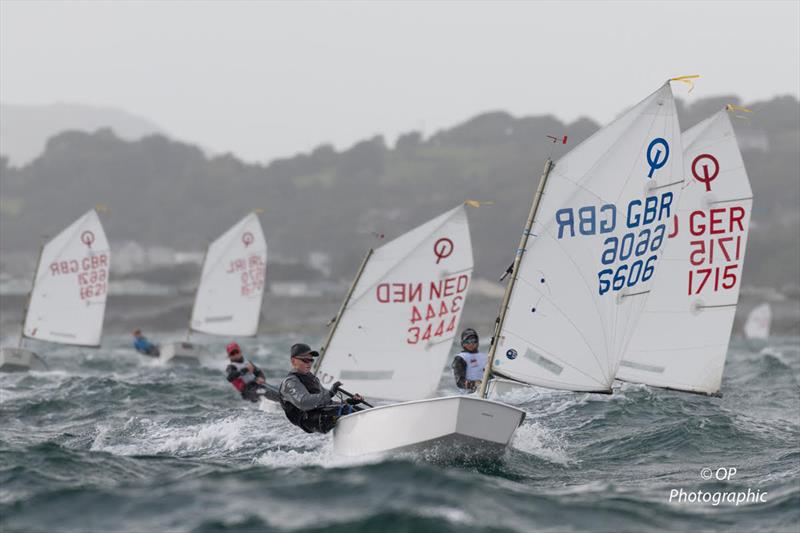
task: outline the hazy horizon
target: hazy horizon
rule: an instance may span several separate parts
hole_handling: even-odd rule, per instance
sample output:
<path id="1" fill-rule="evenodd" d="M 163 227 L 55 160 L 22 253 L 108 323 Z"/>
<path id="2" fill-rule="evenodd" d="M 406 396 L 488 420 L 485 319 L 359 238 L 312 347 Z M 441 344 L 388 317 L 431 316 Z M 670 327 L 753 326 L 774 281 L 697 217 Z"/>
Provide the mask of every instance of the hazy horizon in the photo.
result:
<path id="1" fill-rule="evenodd" d="M 401 133 L 416 130 L 428 135 L 486 111 L 499 110 L 518 116 L 552 114 L 568 122 L 585 115 L 603 124 L 654 90 L 670 76 L 701 74 L 693 93 L 676 84 L 675 93 L 687 102 L 712 95 L 735 94 L 748 102 L 788 94 L 800 97 L 800 2 L 736 2 L 732 4 L 685 2 L 635 4 L 624 2 L 455 3 L 265 2 L 201 3 L 5 2 L 0 3 L 0 101 L 14 105 L 64 103 L 115 108 L 155 122 L 173 137 L 200 145 L 215 153 L 230 152 L 247 161 L 263 161 L 307 151 L 323 143 L 342 149 L 377 134 L 391 142 Z"/>

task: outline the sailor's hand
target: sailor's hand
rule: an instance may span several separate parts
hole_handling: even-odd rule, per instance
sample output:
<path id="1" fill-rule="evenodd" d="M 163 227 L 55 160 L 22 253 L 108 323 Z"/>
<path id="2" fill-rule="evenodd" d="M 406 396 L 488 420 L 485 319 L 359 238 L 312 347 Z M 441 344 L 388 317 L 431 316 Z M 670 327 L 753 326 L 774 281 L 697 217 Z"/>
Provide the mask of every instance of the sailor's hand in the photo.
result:
<path id="1" fill-rule="evenodd" d="M 256 379 L 256 383 L 259 384 L 263 384 L 265 383 L 265 379 L 261 377 L 259 377 Z"/>
<path id="2" fill-rule="evenodd" d="M 481 384 L 481 380 L 467 380 L 465 384 L 467 389 L 473 391 L 477 389 L 480 385 Z"/>
<path id="3" fill-rule="evenodd" d="M 330 390 L 330 395 L 331 397 L 335 396 L 342 384 L 340 381 L 336 381 L 333 385 Z"/>
<path id="4" fill-rule="evenodd" d="M 246 366 L 247 370 L 252 373 L 255 372 L 255 368 L 253 364 L 250 362 L 248 362 Z"/>
<path id="5" fill-rule="evenodd" d="M 354 394 L 351 398 L 347 398 L 345 401 L 346 404 L 351 405 L 358 405 L 358 404 L 363 402 L 364 398 L 359 394 Z"/>

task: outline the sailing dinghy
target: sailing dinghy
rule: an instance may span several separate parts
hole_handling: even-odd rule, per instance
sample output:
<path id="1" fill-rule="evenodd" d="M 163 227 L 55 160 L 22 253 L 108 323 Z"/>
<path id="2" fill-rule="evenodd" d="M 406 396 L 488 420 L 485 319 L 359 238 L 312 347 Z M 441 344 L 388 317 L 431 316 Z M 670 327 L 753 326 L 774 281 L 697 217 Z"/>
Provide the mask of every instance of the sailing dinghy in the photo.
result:
<path id="1" fill-rule="evenodd" d="M 258 215 L 254 212 L 246 216 L 211 244 L 206 252 L 200 281 L 196 293 L 188 330 L 185 341 L 165 344 L 160 349 L 160 361 L 165 362 L 195 363 L 210 354 L 205 346 L 190 341 L 190 333 L 196 332 L 229 337 L 255 336 L 257 332 L 264 288 L 267 256 L 267 246 Z"/>
<path id="2" fill-rule="evenodd" d="M 341 380 L 347 388 L 371 397 L 404 401 L 357 412 L 340 418 L 333 433 L 334 453 L 346 456 L 434 447 L 439 444 L 479 447 L 490 452 L 504 449 L 526 414 L 521 410 L 495 402 L 463 396 L 425 399 L 435 392 L 457 331 L 473 268 L 472 250 L 466 211 L 462 204 L 367 254 L 332 326 L 317 367 L 317 374 L 325 386 Z"/>
<path id="3" fill-rule="evenodd" d="M 480 395 L 486 398 L 491 375 L 506 380 L 498 383 L 498 390 L 507 390 L 517 384 L 580 392 L 610 393 L 618 363 L 631 337 L 646 300 L 683 179 L 681 136 L 671 88 L 669 82 L 555 162 L 547 161 L 521 240 L 496 324 Z"/>
<path id="4" fill-rule="evenodd" d="M 762 303 L 750 311 L 743 328 L 744 337 L 749 341 L 757 341 L 761 342 L 766 341 L 769 337 L 771 327 L 772 313 L 771 306 L 767 303 Z"/>
<path id="5" fill-rule="evenodd" d="M 0 371 L 20 371 L 46 368 L 46 363 L 33 351 L 23 347 L 24 338 L 35 339 L 59 344 L 92 347 L 99 347 L 101 340 L 107 295 L 110 260 L 109 244 L 96 210 L 92 209 L 86 213 L 43 246 L 38 261 L 22 329 L 17 347 L 5 347 L 0 350 Z"/>
<path id="6" fill-rule="evenodd" d="M 752 191 L 728 112 L 723 110 L 683 133 L 685 176 L 683 188 L 665 245 L 657 274 L 637 329 L 620 364 L 617 376 L 619 380 L 708 395 L 719 395 L 722 377 L 738 300 L 752 204 Z"/>

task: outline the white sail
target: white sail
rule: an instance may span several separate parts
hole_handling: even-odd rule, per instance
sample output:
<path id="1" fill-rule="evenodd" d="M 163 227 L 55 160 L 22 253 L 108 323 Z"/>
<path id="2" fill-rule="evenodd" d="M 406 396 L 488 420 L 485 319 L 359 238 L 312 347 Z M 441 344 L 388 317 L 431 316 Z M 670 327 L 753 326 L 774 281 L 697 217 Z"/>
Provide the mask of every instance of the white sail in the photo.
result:
<path id="1" fill-rule="evenodd" d="M 558 389 L 609 392 L 618 365 L 646 299 L 665 233 L 682 181 L 682 151 L 680 129 L 671 89 L 668 83 L 568 153 L 555 164 L 548 181 L 521 261 L 497 342 L 491 372 L 530 384 Z"/>
<path id="2" fill-rule="evenodd" d="M 267 246 L 258 215 L 250 213 L 211 244 L 207 251 L 191 317 L 191 330 L 211 334 L 233 336 L 252 336 L 257 333 L 266 273 Z"/>
<path id="3" fill-rule="evenodd" d="M 42 250 L 23 330 L 24 337 L 71 345 L 100 346 L 109 280 L 110 253 L 109 244 L 97 213 L 91 209 L 45 245 Z"/>
<path id="4" fill-rule="evenodd" d="M 754 308 L 749 314 L 743 329 L 745 337 L 750 340 L 765 340 L 769 337 L 772 314 L 771 308 L 768 303 L 764 303 Z"/>
<path id="5" fill-rule="evenodd" d="M 368 261 L 339 320 L 336 331 L 326 349 L 317 374 L 326 386 L 340 379 L 346 389 L 351 389 L 367 396 L 395 400 L 411 400 L 424 398 L 436 391 L 445 362 L 458 331 L 458 326 L 473 268 L 472 248 L 465 207 L 459 206 L 399 237 L 376 250 Z"/>
<path id="6" fill-rule="evenodd" d="M 719 391 L 739 293 L 752 204 L 752 192 L 728 113 L 723 110 L 684 133 L 685 182 L 654 283 L 638 326 L 618 371 L 618 379 L 662 387 L 711 394 Z"/>

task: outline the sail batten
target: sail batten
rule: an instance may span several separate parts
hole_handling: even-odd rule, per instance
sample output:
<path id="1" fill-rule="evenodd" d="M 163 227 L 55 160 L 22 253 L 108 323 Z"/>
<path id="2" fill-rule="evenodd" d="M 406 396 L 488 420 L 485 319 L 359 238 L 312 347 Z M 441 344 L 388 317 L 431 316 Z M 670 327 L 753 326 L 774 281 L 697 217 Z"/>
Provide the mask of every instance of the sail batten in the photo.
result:
<path id="1" fill-rule="evenodd" d="M 208 248 L 204 262 L 200 282 L 197 290 L 190 323 L 191 330 L 215 335 L 254 336 L 257 332 L 266 275 L 267 245 L 257 213 L 250 213 L 213 242 Z"/>

